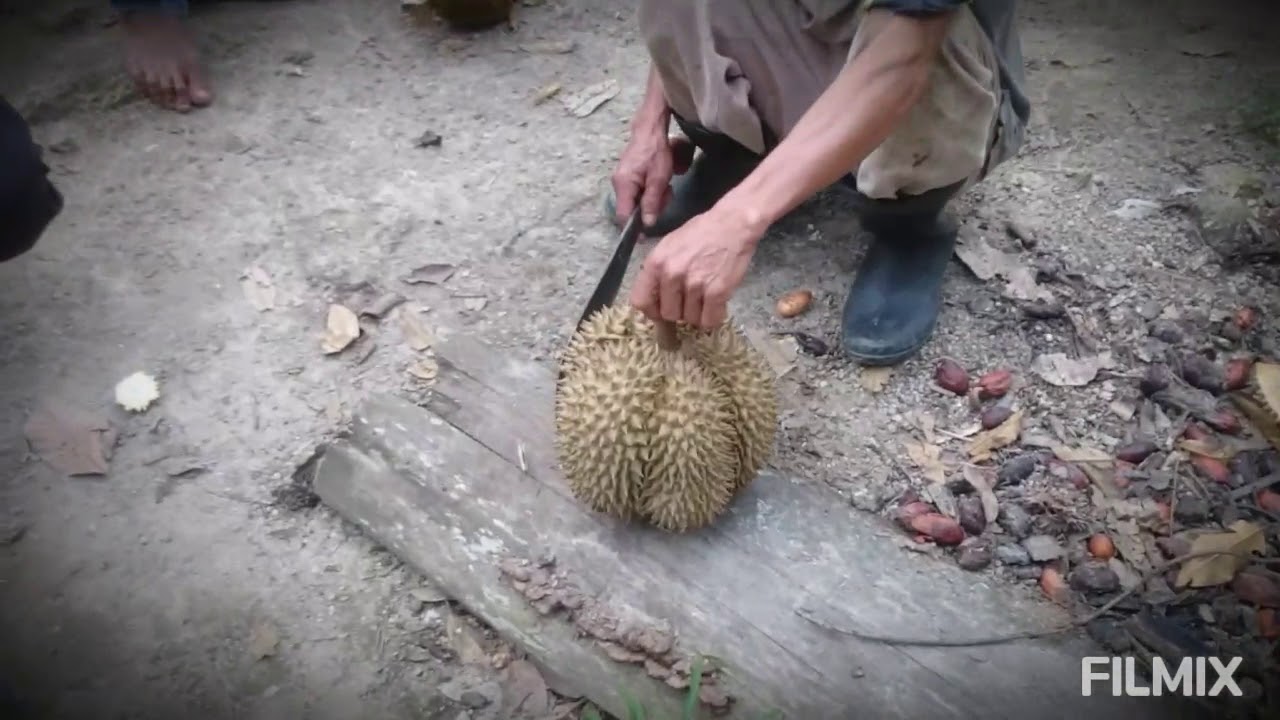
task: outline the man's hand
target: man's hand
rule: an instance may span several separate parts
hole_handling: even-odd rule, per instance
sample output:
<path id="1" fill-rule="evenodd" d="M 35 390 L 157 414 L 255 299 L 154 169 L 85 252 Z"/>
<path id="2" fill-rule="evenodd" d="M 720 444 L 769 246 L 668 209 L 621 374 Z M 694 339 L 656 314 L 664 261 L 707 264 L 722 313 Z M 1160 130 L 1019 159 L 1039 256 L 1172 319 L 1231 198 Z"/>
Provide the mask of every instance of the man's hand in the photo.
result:
<path id="1" fill-rule="evenodd" d="M 746 218 L 718 206 L 705 213 L 695 217 L 662 239 L 645 260 L 631 292 L 631 303 L 650 319 L 685 323 L 702 328 L 713 328 L 726 320 L 728 300 L 744 279 L 763 230 Z"/>
<path id="2" fill-rule="evenodd" d="M 656 128 L 646 131 L 633 133 L 619 159 L 618 165 L 611 179 L 616 202 L 616 221 L 620 224 L 626 222 L 638 203 L 641 209 L 641 219 L 644 225 L 652 225 L 669 201 L 671 194 L 670 182 L 675 173 L 675 158 L 665 129 Z"/>

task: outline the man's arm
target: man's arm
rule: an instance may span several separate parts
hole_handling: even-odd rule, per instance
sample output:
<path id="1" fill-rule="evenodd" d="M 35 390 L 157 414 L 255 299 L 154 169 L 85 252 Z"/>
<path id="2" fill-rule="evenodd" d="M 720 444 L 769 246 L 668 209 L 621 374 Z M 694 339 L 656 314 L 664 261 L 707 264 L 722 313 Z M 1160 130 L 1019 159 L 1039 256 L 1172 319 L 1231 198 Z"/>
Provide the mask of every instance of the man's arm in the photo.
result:
<path id="1" fill-rule="evenodd" d="M 768 227 L 806 200 L 853 170 L 894 131 L 927 89 L 931 68 L 946 38 L 954 9 L 965 4 L 963 0 L 918 0 L 912 3 L 892 3 L 921 6 L 921 12 L 909 14 L 878 8 L 867 11 L 861 31 L 868 34 L 869 44 L 843 68 L 831 85 L 817 99 L 792 130 L 746 179 L 720 201 L 716 209 L 751 230 L 750 237 L 761 237 Z"/>

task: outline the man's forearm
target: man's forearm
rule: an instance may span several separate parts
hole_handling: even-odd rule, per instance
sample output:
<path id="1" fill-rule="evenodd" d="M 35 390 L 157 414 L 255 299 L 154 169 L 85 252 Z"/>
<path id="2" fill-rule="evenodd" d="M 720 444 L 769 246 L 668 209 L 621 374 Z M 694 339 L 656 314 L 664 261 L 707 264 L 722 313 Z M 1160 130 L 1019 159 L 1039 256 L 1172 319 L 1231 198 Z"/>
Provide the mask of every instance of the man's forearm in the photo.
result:
<path id="1" fill-rule="evenodd" d="M 767 228 L 799 205 L 858 166 L 879 145 L 888 137 L 926 91 L 932 66 L 946 36 L 951 14 L 919 19 L 872 10 L 863 21 L 873 34 L 867 47 L 850 61 L 795 125 L 793 129 L 744 181 L 720 201 L 718 209 L 732 214 L 762 235 Z"/>
<path id="2" fill-rule="evenodd" d="M 644 94 L 642 101 L 632 120 L 631 127 L 631 133 L 661 132 L 665 136 L 669 128 L 671 113 L 665 96 L 665 92 L 661 78 L 656 68 L 651 64 Z"/>

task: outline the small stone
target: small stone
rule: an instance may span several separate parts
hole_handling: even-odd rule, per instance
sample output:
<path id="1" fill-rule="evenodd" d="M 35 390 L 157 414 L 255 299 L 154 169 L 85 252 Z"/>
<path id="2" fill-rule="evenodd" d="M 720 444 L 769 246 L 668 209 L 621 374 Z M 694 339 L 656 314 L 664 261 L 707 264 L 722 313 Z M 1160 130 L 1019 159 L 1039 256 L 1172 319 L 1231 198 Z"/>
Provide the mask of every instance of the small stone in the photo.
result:
<path id="1" fill-rule="evenodd" d="M 1210 392 L 1217 393 L 1223 389 L 1224 377 L 1222 369 L 1203 355 L 1193 353 L 1189 353 L 1182 358 L 1181 374 L 1188 384 L 1198 389 Z"/>
<path id="2" fill-rule="evenodd" d="M 1151 322 L 1148 329 L 1151 336 L 1175 346 L 1184 340 L 1185 335 L 1181 327 L 1175 321 L 1166 319 L 1158 319 Z"/>
<path id="3" fill-rule="evenodd" d="M 998 522 L 1003 529 L 1016 539 L 1026 538 L 1031 532 L 1033 520 L 1028 512 L 1019 505 L 1009 503 L 1001 505 Z"/>
<path id="4" fill-rule="evenodd" d="M 1021 545 L 1009 544 L 1003 544 L 996 547 L 994 554 L 996 559 L 1003 564 L 1013 566 L 1025 566 L 1030 565 L 1032 561 L 1030 555 Z"/>
<path id="5" fill-rule="evenodd" d="M 1068 581 L 1072 588 L 1082 592 L 1101 593 L 1115 592 L 1120 589 L 1121 585 L 1119 577 L 1106 563 L 1088 562 L 1073 569 L 1069 575 Z"/>
<path id="6" fill-rule="evenodd" d="M 990 565 L 993 555 L 991 543 L 985 539 L 977 538 L 971 538 L 961 545 L 957 554 L 957 564 L 963 569 L 970 571 L 980 571 Z"/>
<path id="7" fill-rule="evenodd" d="M 1048 562 L 1062 557 L 1064 552 L 1062 546 L 1052 537 L 1045 535 L 1037 535 L 1025 538 L 1023 545 L 1033 562 Z"/>
<path id="8" fill-rule="evenodd" d="M 1148 321 L 1158 318 L 1164 309 L 1164 305 L 1158 301 L 1151 300 L 1140 304 L 1137 309 L 1139 316 Z"/>
<path id="9" fill-rule="evenodd" d="M 968 535 L 973 536 L 981 535 L 986 530 L 987 522 L 981 498 L 973 495 L 957 498 L 957 518 L 961 526 Z"/>
<path id="10" fill-rule="evenodd" d="M 1020 483 L 1027 479 L 1034 471 L 1040 462 L 1041 456 L 1037 453 L 1023 453 L 1004 462 L 997 473 L 997 486 L 1012 485 Z"/>
<path id="11" fill-rule="evenodd" d="M 887 496 L 885 488 L 873 483 L 869 483 L 855 488 L 850 495 L 850 504 L 857 509 L 866 512 L 878 512 L 884 507 Z"/>
<path id="12" fill-rule="evenodd" d="M 1187 496 L 1178 498 L 1174 508 L 1174 517 L 1178 522 L 1189 525 L 1199 523 L 1208 519 L 1211 513 L 1211 507 L 1208 501 L 1198 496 Z"/>
<path id="13" fill-rule="evenodd" d="M 478 709 L 483 708 L 489 705 L 491 700 L 480 692 L 472 690 L 463 692 L 460 696 L 460 702 L 467 707 L 473 709 Z"/>
<path id="14" fill-rule="evenodd" d="M 1171 559 L 1185 555 L 1190 553 L 1192 545 L 1190 541 L 1185 538 L 1177 536 L 1171 537 L 1160 537 L 1155 540 L 1156 546 L 1167 559 Z"/>

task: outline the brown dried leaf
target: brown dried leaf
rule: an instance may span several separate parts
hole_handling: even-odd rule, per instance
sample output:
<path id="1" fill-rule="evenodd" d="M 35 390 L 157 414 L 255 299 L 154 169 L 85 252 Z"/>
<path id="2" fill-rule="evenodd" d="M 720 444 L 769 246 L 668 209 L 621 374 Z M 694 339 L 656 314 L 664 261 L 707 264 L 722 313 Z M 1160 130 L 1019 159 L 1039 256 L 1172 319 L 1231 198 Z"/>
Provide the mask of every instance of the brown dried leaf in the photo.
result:
<path id="1" fill-rule="evenodd" d="M 743 333 L 751 346 L 759 352 L 773 371 L 776 377 L 781 378 L 794 369 L 800 350 L 797 341 L 791 336 L 776 338 L 771 336 L 754 326 L 749 325 L 743 328 Z"/>
<path id="2" fill-rule="evenodd" d="M 1134 567 L 1144 571 L 1151 567 L 1151 562 L 1141 535 L 1141 529 L 1137 522 L 1131 519 L 1118 520 L 1113 516 L 1108 519 L 1108 525 L 1111 531 L 1110 537 L 1120 556 Z"/>
<path id="3" fill-rule="evenodd" d="M 1218 459 L 1228 463 L 1237 453 L 1234 449 L 1212 440 L 1181 439 L 1177 442 L 1177 447 L 1191 454 Z"/>
<path id="4" fill-rule="evenodd" d="M 930 443 L 909 441 L 904 444 L 908 454 L 914 465 L 920 469 L 923 475 L 930 483 L 937 484 L 945 483 L 946 473 L 945 467 L 941 461 L 941 448 Z"/>
<path id="5" fill-rule="evenodd" d="M 454 265 L 446 263 L 430 263 L 413 269 L 402 280 L 408 284 L 429 284 L 436 285 L 443 284 L 455 273 L 456 269 Z"/>
<path id="6" fill-rule="evenodd" d="M 595 112 L 601 106 L 618 95 L 620 91 L 620 85 L 616 79 L 610 79 L 591 85 L 576 92 L 561 95 L 560 99 L 567 111 L 575 117 L 584 118 Z"/>
<path id="7" fill-rule="evenodd" d="M 1192 541 L 1191 553 L 1221 552 L 1225 554 L 1198 557 L 1187 561 L 1179 572 L 1176 583 L 1178 587 L 1206 587 L 1220 585 L 1230 582 L 1249 561 L 1248 555 L 1265 553 L 1266 541 L 1262 529 L 1249 521 L 1239 520 L 1230 526 L 1227 531 L 1201 534 Z"/>
<path id="8" fill-rule="evenodd" d="M 1119 497 L 1120 493 L 1114 482 L 1114 460 L 1110 454 L 1092 447 L 1071 448 L 1066 446 L 1059 445 L 1052 448 L 1053 453 L 1059 460 L 1077 465 L 1089 478 L 1092 483 L 1096 486 L 1109 498 Z"/>
<path id="9" fill-rule="evenodd" d="M 972 442 L 969 448 L 969 454 L 972 461 L 977 462 L 982 462 L 990 459 L 994 451 L 1015 443 L 1021 434 L 1023 411 L 1019 410 L 1000 425 L 990 430 L 979 433 Z"/>
<path id="10" fill-rule="evenodd" d="M 44 401 L 37 407 L 26 423 L 24 433 L 31 448 L 45 462 L 59 471 L 71 476 L 105 475 L 109 468 L 109 460 L 118 435 L 105 418 L 73 408 Z"/>
<path id="11" fill-rule="evenodd" d="M 427 382 L 435 380 L 438 375 L 439 368 L 437 363 L 434 358 L 426 357 L 411 362 L 406 371 L 414 377 Z"/>
<path id="12" fill-rule="evenodd" d="M 962 473 L 967 482 L 975 489 L 981 499 L 985 518 L 988 523 L 994 522 L 999 512 L 999 504 L 991 484 L 982 470 L 975 466 L 967 464 L 962 467 Z"/>
<path id="13" fill-rule="evenodd" d="M 1113 368 L 1115 364 L 1109 353 L 1073 359 L 1062 353 L 1053 353 L 1036 356 L 1030 369 L 1050 384 L 1061 387 L 1077 387 L 1087 385 L 1095 379 L 1100 370 Z"/>
<path id="14" fill-rule="evenodd" d="M 332 304 L 329 308 L 326 323 L 326 333 L 321 345 L 322 351 L 326 354 L 334 354 L 340 352 L 349 346 L 360 336 L 361 331 L 357 315 L 347 307 L 337 304 Z"/>
<path id="15" fill-rule="evenodd" d="M 864 389 L 873 394 L 877 394 L 881 392 L 887 384 L 892 375 L 892 367 L 865 367 L 861 369 L 859 376 L 859 383 Z"/>
<path id="16" fill-rule="evenodd" d="M 435 342 L 434 334 L 427 327 L 417 312 L 405 306 L 399 313 L 400 324 L 407 344 L 414 350 L 420 352 L 432 348 Z"/>

